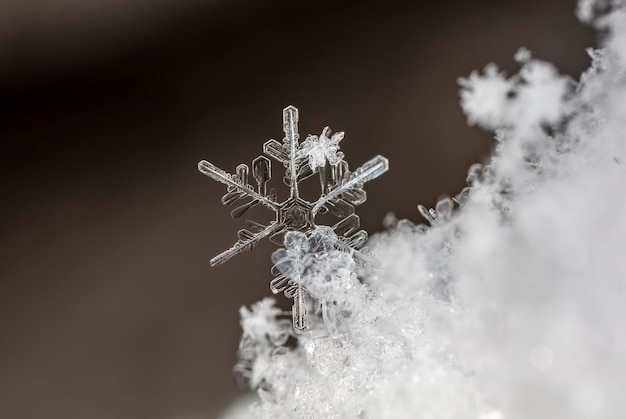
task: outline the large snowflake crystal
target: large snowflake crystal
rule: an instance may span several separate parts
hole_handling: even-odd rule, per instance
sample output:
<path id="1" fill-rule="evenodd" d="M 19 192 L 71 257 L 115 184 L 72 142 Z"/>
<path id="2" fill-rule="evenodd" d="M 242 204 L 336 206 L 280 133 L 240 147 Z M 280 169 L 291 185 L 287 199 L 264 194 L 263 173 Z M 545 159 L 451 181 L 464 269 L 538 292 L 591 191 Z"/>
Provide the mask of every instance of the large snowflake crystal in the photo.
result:
<path id="1" fill-rule="evenodd" d="M 368 237 L 364 230 L 359 230 L 360 221 L 353 208 L 366 201 L 366 194 L 363 189 L 364 183 L 379 176 L 388 170 L 388 160 L 381 156 L 376 156 L 351 173 L 338 144 L 343 137 L 343 132 L 332 134 L 327 126 L 320 136 L 310 136 L 300 145 L 298 130 L 298 110 L 293 105 L 283 109 L 283 128 L 285 135 L 282 142 L 271 139 L 263 144 L 263 154 L 252 161 L 252 176 L 255 180 L 256 186 L 248 184 L 250 169 L 245 163 L 237 166 L 235 174 L 230 174 L 205 160 L 200 161 L 198 165 L 200 172 L 227 186 L 227 192 L 222 198 L 223 205 L 231 205 L 239 201 L 246 201 L 231 211 L 232 218 L 240 218 L 251 208 L 259 204 L 275 212 L 275 220 L 266 225 L 247 220 L 248 229 L 239 229 L 237 242 L 229 249 L 210 260 L 212 266 L 219 265 L 239 253 L 250 249 L 266 236 L 277 245 L 287 247 L 286 252 L 306 252 L 303 261 L 311 261 L 310 256 L 321 258 L 330 251 L 342 251 L 348 253 L 360 264 L 367 259 L 361 249 Z M 298 270 L 288 269 L 284 263 L 279 262 L 273 270 L 277 275 L 271 283 L 270 288 L 276 294 L 284 291 L 288 297 L 294 298 L 293 311 L 293 324 L 296 331 L 308 328 L 306 296 L 307 292 L 301 281 Z M 280 203 L 275 190 L 267 187 L 271 177 L 271 161 L 267 156 L 282 163 L 286 170 L 283 180 L 290 190 L 290 196 Z M 310 202 L 299 196 L 299 184 L 305 179 L 316 174 L 320 177 L 321 196 L 314 202 Z M 318 230 L 315 221 L 316 214 L 329 213 L 340 219 L 330 230 Z M 312 234 L 315 238 L 323 232 L 330 232 L 336 239 L 319 246 L 310 246 Z M 298 265 L 300 269 L 311 271 L 310 266 Z M 298 239 L 301 247 L 294 249 Z M 287 232 L 300 232 L 290 236 Z"/>

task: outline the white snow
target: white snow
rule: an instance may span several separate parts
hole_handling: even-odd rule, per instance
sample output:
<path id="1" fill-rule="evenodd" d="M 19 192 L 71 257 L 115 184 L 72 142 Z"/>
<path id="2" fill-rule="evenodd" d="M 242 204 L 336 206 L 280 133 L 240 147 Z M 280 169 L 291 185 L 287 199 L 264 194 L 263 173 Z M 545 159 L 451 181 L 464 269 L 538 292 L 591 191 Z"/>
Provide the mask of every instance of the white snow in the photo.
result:
<path id="1" fill-rule="evenodd" d="M 389 231 L 374 236 L 369 244 L 380 265 L 360 273 L 362 280 L 349 282 L 332 304 L 338 330 L 332 334 L 320 325 L 299 336 L 296 348 L 281 348 L 269 337 L 290 327 L 267 301 L 251 312 L 242 310 L 245 347 L 258 348 L 245 357 L 252 371 L 250 385 L 259 390 L 262 399 L 255 407 L 256 416 L 268 418 L 593 419 L 622 419 L 626 410 L 626 302 L 626 76 L 626 13 L 617 7 L 608 15 L 598 16 L 589 0 L 584 0 L 578 11 L 587 20 L 602 19 L 610 30 L 600 51 L 593 51 L 593 64 L 576 82 L 560 75 L 552 65 L 521 53 L 519 74 L 507 78 L 492 65 L 461 80 L 461 103 L 469 122 L 497 132 L 498 146 L 487 165 L 471 168 L 469 195 L 451 216 L 437 217 L 430 228 L 409 222 L 389 220 Z"/>

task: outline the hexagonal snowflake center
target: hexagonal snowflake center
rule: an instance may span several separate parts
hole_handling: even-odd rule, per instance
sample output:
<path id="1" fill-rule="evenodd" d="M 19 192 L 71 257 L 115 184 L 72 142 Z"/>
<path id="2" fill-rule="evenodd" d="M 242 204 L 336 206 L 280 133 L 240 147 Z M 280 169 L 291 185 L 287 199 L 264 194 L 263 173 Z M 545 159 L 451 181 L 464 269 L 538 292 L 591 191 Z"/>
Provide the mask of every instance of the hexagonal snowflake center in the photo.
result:
<path id="1" fill-rule="evenodd" d="M 299 199 L 289 204 L 281 211 L 281 221 L 283 222 L 291 228 L 295 230 L 301 230 L 308 226 L 312 225 L 312 216 L 311 205 L 300 199 Z"/>

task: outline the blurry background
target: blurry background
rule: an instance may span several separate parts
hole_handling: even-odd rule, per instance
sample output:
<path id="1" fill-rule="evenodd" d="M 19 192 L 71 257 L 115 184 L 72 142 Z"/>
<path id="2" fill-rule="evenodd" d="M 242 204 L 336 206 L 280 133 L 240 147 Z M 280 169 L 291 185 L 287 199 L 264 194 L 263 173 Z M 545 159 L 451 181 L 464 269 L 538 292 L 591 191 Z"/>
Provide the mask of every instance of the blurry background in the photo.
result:
<path id="1" fill-rule="evenodd" d="M 457 79 L 493 60 L 512 72 L 515 68 L 512 57 L 520 45 L 553 62 L 563 71 L 576 76 L 589 62 L 583 48 L 594 45 L 594 34 L 575 20 L 573 0 L 516 0 L 423 2 L 317 1 L 175 0 L 4 0 L 0 5 L 0 137 L 2 141 L 0 232 L 0 417 L 10 419 L 208 418 L 217 416 L 240 392 L 231 371 L 240 334 L 238 308 L 269 295 L 271 245 L 265 243 L 217 268 L 209 268 L 209 258 L 231 246 L 242 224 L 232 221 L 219 200 L 225 188 L 196 171 L 197 161 L 204 158 L 229 171 L 259 155 L 264 140 L 282 137 L 282 108 L 291 103 L 300 108 L 300 135 L 318 134 L 325 125 L 347 132 L 341 145 L 353 169 L 378 153 L 390 158 L 391 171 L 367 185 L 368 201 L 358 209 L 364 227 L 372 233 L 379 230 L 386 212 L 418 220 L 417 203 L 433 205 L 441 194 L 459 192 L 469 165 L 485 158 L 492 146 L 490 135 L 468 127 L 458 106 Z"/>

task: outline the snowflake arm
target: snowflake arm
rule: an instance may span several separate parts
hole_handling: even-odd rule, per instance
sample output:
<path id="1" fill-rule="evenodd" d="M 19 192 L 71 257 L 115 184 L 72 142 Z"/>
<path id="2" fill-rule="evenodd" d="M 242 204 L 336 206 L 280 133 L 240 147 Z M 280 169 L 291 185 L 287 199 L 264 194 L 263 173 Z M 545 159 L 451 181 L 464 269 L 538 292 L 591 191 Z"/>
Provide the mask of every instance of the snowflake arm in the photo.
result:
<path id="1" fill-rule="evenodd" d="M 278 211 L 280 207 L 278 203 L 274 202 L 270 197 L 264 196 L 257 192 L 248 185 L 247 186 L 239 176 L 230 174 L 205 160 L 203 160 L 198 163 L 198 169 L 200 172 L 213 179 L 228 186 L 229 188 L 229 193 L 238 192 L 240 193 L 236 195 L 230 195 L 234 198 L 233 201 L 242 197 L 247 196 L 273 210 Z M 228 203 L 227 194 L 223 199 L 223 203 Z"/>
<path id="2" fill-rule="evenodd" d="M 307 329 L 309 324 L 308 319 L 308 314 L 306 304 L 306 296 L 305 291 L 301 284 L 297 284 L 292 297 L 294 301 L 292 307 L 292 316 L 293 326 L 295 330 L 299 331 L 303 331 Z"/>
<path id="3" fill-rule="evenodd" d="M 288 151 L 288 159 L 286 167 L 288 167 L 288 174 L 291 197 L 296 199 L 299 195 L 298 188 L 298 171 L 299 167 L 298 144 L 299 135 L 297 126 L 299 115 L 297 108 L 293 106 L 289 106 L 283 110 L 283 128 L 285 135 L 284 140 L 284 146 Z"/>
<path id="4" fill-rule="evenodd" d="M 317 213 L 329 202 L 339 199 L 339 196 L 346 195 L 351 202 L 356 205 L 360 204 L 365 200 L 364 195 L 364 191 L 362 191 L 362 185 L 366 182 L 376 178 L 387 171 L 389 166 L 388 161 L 385 157 L 379 155 L 370 160 L 351 174 L 346 181 L 341 183 L 339 186 L 320 198 L 314 205 L 312 209 L 313 214 Z M 360 198 L 356 198 L 357 194 Z M 354 192 L 360 192 L 355 194 Z M 350 199 L 354 197 L 355 199 Z"/>
<path id="5" fill-rule="evenodd" d="M 284 223 L 272 222 L 271 224 L 260 231 L 256 233 L 252 233 L 247 230 L 240 230 L 240 236 L 243 236 L 229 249 L 211 259 L 210 264 L 212 266 L 216 266 L 225 262 L 239 253 L 249 250 L 257 244 L 262 239 L 273 234 L 274 233 L 279 231 L 285 227 Z"/>

